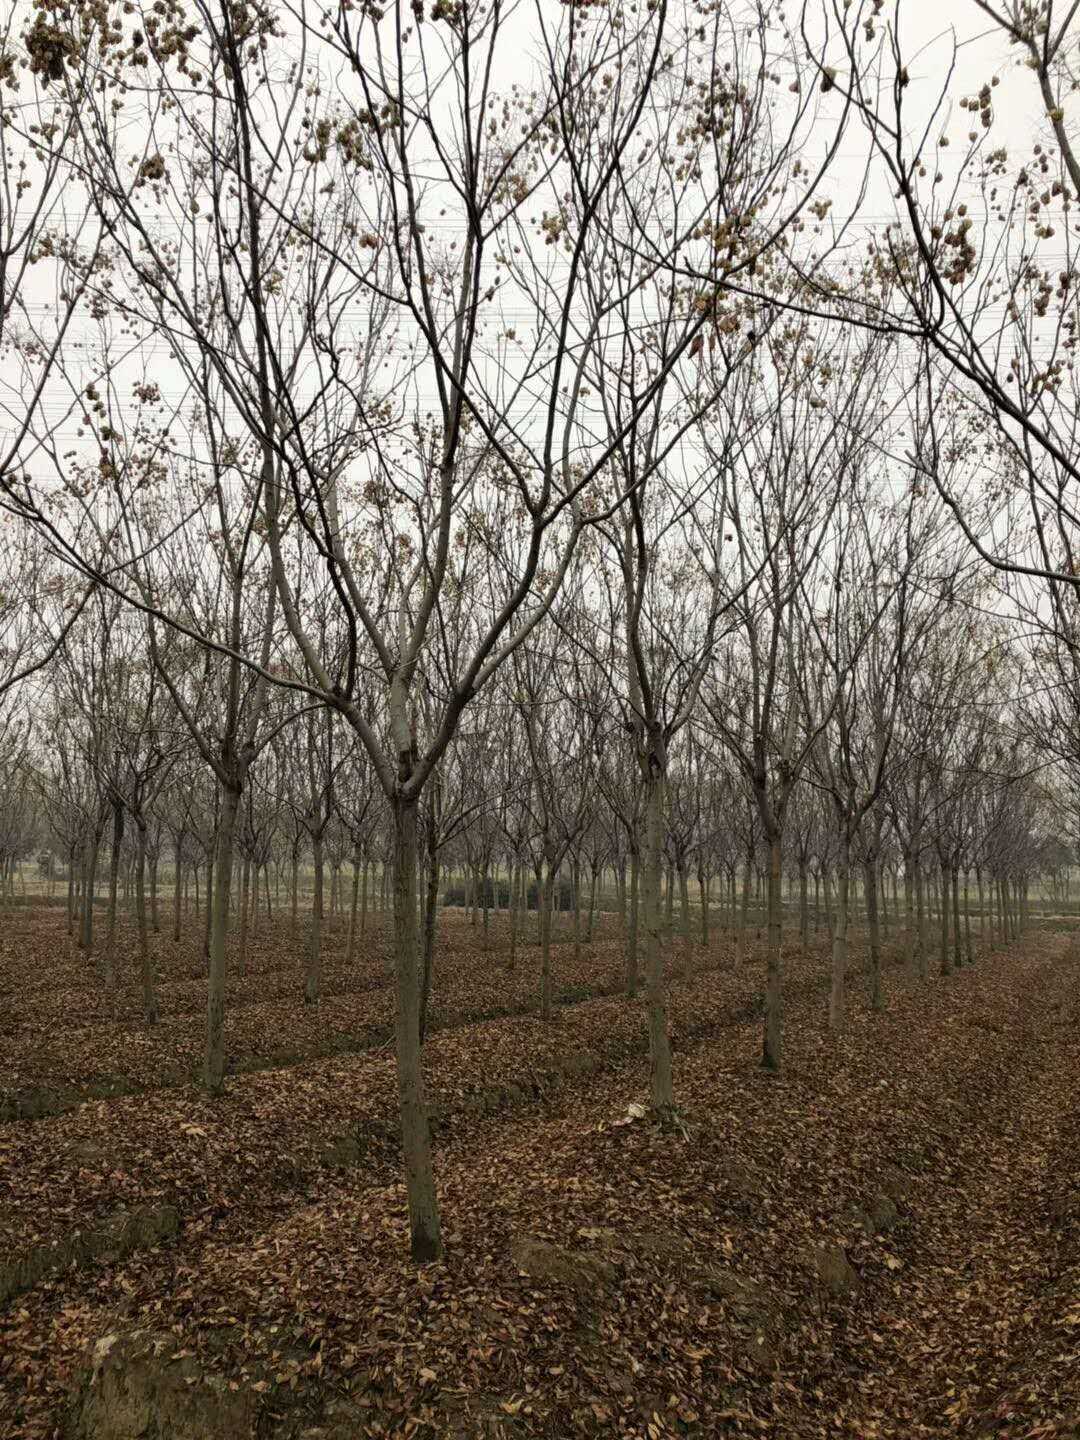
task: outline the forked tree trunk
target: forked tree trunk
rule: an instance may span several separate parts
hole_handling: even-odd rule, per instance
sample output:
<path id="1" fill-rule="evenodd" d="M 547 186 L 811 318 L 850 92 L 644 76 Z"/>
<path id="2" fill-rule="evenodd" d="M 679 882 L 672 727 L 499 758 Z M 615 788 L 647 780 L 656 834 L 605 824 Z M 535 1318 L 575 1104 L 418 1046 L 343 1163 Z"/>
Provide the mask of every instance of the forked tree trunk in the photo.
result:
<path id="1" fill-rule="evenodd" d="M 769 862 L 767 891 L 768 927 L 766 958 L 765 1012 L 764 1017 L 762 1063 L 764 1068 L 775 1073 L 780 1070 L 782 1062 L 782 1032 L 783 1010 L 782 972 L 782 834 L 778 828 L 769 837 Z M 744 921 L 746 893 L 744 889 Z"/>
<path id="2" fill-rule="evenodd" d="M 221 809 L 216 837 L 215 874 L 212 887 L 212 897 L 208 894 L 207 914 L 211 917 L 206 1041 L 204 1085 L 211 1094 L 220 1094 L 224 1088 L 225 1068 L 224 1025 L 227 966 L 227 944 L 236 824 L 241 798 L 241 788 L 223 785 Z"/>
<path id="3" fill-rule="evenodd" d="M 425 1098 L 420 1037 L 420 960 L 417 927 L 417 803 L 395 796 L 392 805 L 393 829 L 393 914 L 396 999 L 396 1051 L 402 1144 L 409 1215 L 412 1259 L 420 1263 L 435 1261 L 442 1256 L 441 1228 L 434 1179 L 428 1115 Z"/>

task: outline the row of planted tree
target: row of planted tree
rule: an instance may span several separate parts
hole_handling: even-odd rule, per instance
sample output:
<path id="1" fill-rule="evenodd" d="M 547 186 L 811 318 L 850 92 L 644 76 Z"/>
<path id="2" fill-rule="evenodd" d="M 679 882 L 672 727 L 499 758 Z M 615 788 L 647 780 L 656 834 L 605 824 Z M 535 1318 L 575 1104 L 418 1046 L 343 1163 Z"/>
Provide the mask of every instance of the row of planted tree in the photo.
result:
<path id="1" fill-rule="evenodd" d="M 594 933 L 598 907 L 617 910 L 625 939 L 627 990 L 636 993 L 642 948 L 650 975 L 660 966 L 649 941 L 708 946 L 711 916 L 729 928 L 740 954 L 752 909 L 771 926 L 769 972 L 778 1003 L 785 877 L 788 927 L 805 949 L 825 904 L 834 960 L 831 1023 L 842 1026 L 849 918 L 857 899 L 867 932 L 872 1004 L 880 1005 L 881 938 L 892 917 L 910 964 L 926 973 L 934 923 L 941 968 L 970 959 L 972 910 L 980 933 L 1015 931 L 1032 875 L 1053 876 L 1069 864 L 1067 796 L 1035 772 L 1018 734 L 1025 717 L 1009 700 L 1019 653 L 1008 627 L 956 633 L 954 600 L 934 594 L 911 606 L 898 586 L 880 608 L 845 611 L 845 633 L 816 692 L 792 682 L 791 660 L 780 646 L 767 676 L 755 658 L 769 624 L 804 632 L 800 662 L 824 636 L 789 604 L 773 618 L 757 596 L 700 665 L 691 636 L 669 624 L 664 666 L 686 669 L 668 745 L 659 827 L 649 827 L 650 787 L 636 748 L 622 637 L 612 628 L 606 657 L 573 641 L 582 614 L 559 608 L 517 653 L 451 741 L 421 812 L 415 886 L 422 1011 L 432 983 L 439 904 L 465 905 L 487 938 L 489 912 L 507 912 L 510 964 L 532 910 L 542 1014 L 551 1014 L 553 914 L 569 912 L 564 929 L 577 948 Z M 89 958 L 96 941 L 94 896 L 102 901 L 101 970 L 106 987 L 118 984 L 118 921 L 125 903 L 133 915 L 146 1019 L 157 1019 L 155 944 L 166 899 L 173 940 L 194 908 L 210 965 L 212 1013 L 223 1014 L 227 928 L 233 914 L 231 956 L 241 971 L 262 910 L 304 930 L 303 996 L 311 1004 L 320 998 L 323 925 L 339 916 L 347 927 L 345 963 L 354 963 L 372 912 L 389 906 L 394 860 L 389 810 L 356 739 L 334 714 L 264 690 L 257 754 L 230 823 L 218 775 L 194 755 L 184 712 L 210 731 L 222 720 L 220 692 L 207 665 L 167 672 L 120 603 L 97 596 L 35 679 L 33 695 L 10 689 L 3 751 L 3 863 L 11 884 L 14 862 L 45 848 L 65 869 L 68 926 Z M 224 1033 L 210 1026 L 206 1078 L 213 1088 L 224 1074 Z M 655 606 L 678 607 L 678 589 L 653 587 Z M 232 850 L 226 890 L 215 897 L 225 846 Z M 765 1041 L 770 1064 L 780 1064 L 778 1027 Z"/>

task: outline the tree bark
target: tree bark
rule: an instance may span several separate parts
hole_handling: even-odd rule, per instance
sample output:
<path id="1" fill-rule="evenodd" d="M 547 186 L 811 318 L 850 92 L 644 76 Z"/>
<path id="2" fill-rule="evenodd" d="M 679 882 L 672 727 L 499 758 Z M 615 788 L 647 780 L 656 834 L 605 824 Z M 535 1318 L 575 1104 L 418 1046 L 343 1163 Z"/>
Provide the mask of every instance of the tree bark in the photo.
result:
<path id="1" fill-rule="evenodd" d="M 113 823 L 109 875 L 107 934 L 104 961 L 104 974 L 106 991 L 111 1003 L 115 1001 L 117 981 L 116 968 L 116 948 L 118 909 L 118 884 L 121 848 L 124 830 L 124 810 L 120 800 L 112 800 Z"/>
<path id="2" fill-rule="evenodd" d="M 346 951 L 346 966 L 352 965 L 357 929 L 361 862 L 361 853 L 359 844 L 355 844 L 352 859 L 352 879 L 350 901 L 350 910 Z"/>
<path id="3" fill-rule="evenodd" d="M 844 1029 L 846 1004 L 846 975 L 848 952 L 849 891 L 850 887 L 850 859 L 846 839 L 842 844 L 836 873 L 836 906 L 832 942 L 832 955 L 829 1024 L 831 1030 L 838 1033 Z"/>
<path id="4" fill-rule="evenodd" d="M 153 960 L 149 941 L 147 917 L 146 892 L 147 829 L 145 820 L 136 815 L 136 858 L 135 899 L 144 1017 L 148 1025 L 156 1024 L 159 1017 L 159 1009 Z"/>
<path id="5" fill-rule="evenodd" d="M 183 834 L 179 832 L 174 839 L 174 905 L 172 938 L 174 942 L 179 943 L 181 930 L 181 909 L 183 882 L 183 869 L 182 856 Z"/>
<path id="6" fill-rule="evenodd" d="M 869 940 L 870 994 L 871 1010 L 881 1011 L 884 1007 L 881 967 L 881 938 L 878 914 L 878 881 L 876 860 L 872 857 L 865 862 L 864 873 L 864 886 L 866 893 L 867 921 Z"/>
<path id="7" fill-rule="evenodd" d="M 250 855 L 244 855 L 241 876 L 240 905 L 239 960 L 240 975 L 246 974 L 246 963 L 248 932 L 248 909 L 251 869 Z"/>
<path id="8" fill-rule="evenodd" d="M 522 887 L 523 867 L 516 856 L 511 859 L 510 872 L 509 921 L 509 949 L 507 965 L 507 972 L 513 975 L 516 965 L 516 959 L 520 894 Z"/>
<path id="9" fill-rule="evenodd" d="M 324 890 L 325 874 L 322 830 L 317 830 L 312 837 L 314 883 L 313 888 L 311 927 L 310 932 L 303 994 L 305 1004 L 317 1004 L 320 998 L 321 984 L 321 946 L 324 911 Z"/>
<path id="10" fill-rule="evenodd" d="M 769 837 L 769 861 L 767 894 L 768 912 L 768 931 L 766 957 L 765 1011 L 764 1017 L 762 1062 L 763 1068 L 776 1073 L 782 1066 L 782 1032 L 783 1010 L 782 976 L 782 835 L 778 828 Z M 743 921 L 745 925 L 745 906 L 748 886 L 744 891 Z M 749 879 L 749 863 L 746 874 Z"/>
<path id="11" fill-rule="evenodd" d="M 420 963 L 417 928 L 417 803 L 395 795 L 392 806 L 393 828 L 393 909 L 396 997 L 396 1050 L 402 1142 L 409 1215 L 412 1259 L 422 1264 L 442 1257 L 441 1227 L 434 1180 L 429 1123 L 425 1098 L 420 1035 Z"/>
<path id="12" fill-rule="evenodd" d="M 710 938 L 710 886 L 711 876 L 706 872 L 703 860 L 699 859 L 697 874 L 701 904 L 701 943 L 703 950 L 707 951 Z"/>
<path id="13" fill-rule="evenodd" d="M 683 939 L 683 967 L 685 975 L 690 977 L 693 967 L 694 941 L 690 910 L 688 865 L 681 859 L 677 866 Z"/>
<path id="14" fill-rule="evenodd" d="M 628 905 L 628 921 L 626 927 L 626 993 L 628 998 L 632 999 L 636 997 L 639 981 L 638 953 L 641 887 L 641 871 L 639 849 L 636 844 L 631 848 Z"/>
<path id="15" fill-rule="evenodd" d="M 429 849 L 427 872 L 427 881 L 423 923 L 422 981 L 419 1025 L 421 1046 L 424 1042 L 427 1034 L 430 999 L 433 981 L 434 959 L 440 868 L 437 849 Z"/>
<path id="16" fill-rule="evenodd" d="M 655 754 L 649 754 L 646 767 L 646 832 L 644 889 L 646 985 L 650 1050 L 650 1095 L 653 1109 L 663 1115 L 674 1109 L 672 1058 L 668 1026 L 664 976 L 664 962 L 661 933 L 661 898 L 660 894 L 664 836 L 664 805 L 666 776 Z"/>
<path id="17" fill-rule="evenodd" d="M 241 788 L 223 785 L 221 810 L 216 837 L 215 874 L 211 894 L 207 895 L 207 913 L 211 919 L 204 1085 L 213 1096 L 223 1091 L 225 1074 L 224 1023 L 227 968 L 227 944 L 236 824 L 241 798 Z"/>
<path id="18" fill-rule="evenodd" d="M 536 867 L 538 920 L 541 955 L 541 981 L 540 1014 L 542 1020 L 549 1021 L 553 1014 L 552 995 L 551 957 L 552 911 L 550 896 L 553 868 L 550 863 L 542 862 Z"/>

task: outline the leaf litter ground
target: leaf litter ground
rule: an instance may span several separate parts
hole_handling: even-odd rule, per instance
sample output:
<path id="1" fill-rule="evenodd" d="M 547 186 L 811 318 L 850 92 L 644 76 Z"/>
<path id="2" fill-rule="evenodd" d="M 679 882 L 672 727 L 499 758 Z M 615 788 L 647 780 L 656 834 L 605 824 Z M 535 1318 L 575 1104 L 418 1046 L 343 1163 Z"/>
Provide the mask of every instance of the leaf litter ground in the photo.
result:
<path id="1" fill-rule="evenodd" d="M 0 1315 L 0 1435 L 101 1434 L 118 1421 L 116 1377 L 128 1400 L 148 1384 L 165 1408 L 170 1385 L 210 1440 L 195 1397 L 209 1395 L 221 1434 L 478 1436 L 677 1435 L 1068 1437 L 1080 1433 L 1080 1306 L 1076 1194 L 1079 1064 L 1076 947 L 1067 935 L 1033 934 L 1016 953 L 993 955 L 953 977 L 915 983 L 893 967 L 883 1016 L 854 1003 L 849 1032 L 839 1042 L 824 1030 L 821 953 L 793 965 L 785 1074 L 769 1079 L 757 1067 L 756 970 L 727 964 L 672 986 L 685 1130 L 664 1134 L 632 1108 L 644 1099 L 640 1006 L 606 997 L 569 1006 L 552 1026 L 518 1018 L 459 1025 L 433 1038 L 429 1060 L 448 1255 L 445 1264 L 417 1269 L 405 1260 L 404 1201 L 392 1131 L 393 1066 L 389 1054 L 346 1055 L 239 1078 L 217 1106 L 187 1087 L 83 1105 L 65 1115 L 0 1127 L 0 1223 L 7 1247 L 45 1241 L 126 1205 L 168 1200 L 182 1217 L 180 1238 L 124 1257 L 103 1254 L 26 1289 Z M 105 1336 L 93 1385 L 84 1357 Z"/>

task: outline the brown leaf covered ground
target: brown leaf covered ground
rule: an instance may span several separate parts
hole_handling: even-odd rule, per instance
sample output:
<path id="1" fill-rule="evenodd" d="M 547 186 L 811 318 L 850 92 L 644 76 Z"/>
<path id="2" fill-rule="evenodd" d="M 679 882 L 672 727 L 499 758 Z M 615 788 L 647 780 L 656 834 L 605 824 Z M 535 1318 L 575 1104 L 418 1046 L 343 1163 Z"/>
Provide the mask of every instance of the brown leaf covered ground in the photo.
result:
<path id="1" fill-rule="evenodd" d="M 824 953 L 790 957 L 786 1071 L 769 1079 L 758 1068 L 758 960 L 735 966 L 723 943 L 671 987 L 684 1132 L 668 1135 L 627 1109 L 646 1097 L 642 1006 L 588 990 L 618 979 L 617 939 L 582 954 L 578 976 L 565 946 L 560 978 L 581 993 L 550 1026 L 520 1015 L 470 1021 L 463 1001 L 497 993 L 505 956 L 478 952 L 461 926 L 448 939 L 441 984 L 463 998 L 427 1051 L 448 1259 L 420 1270 L 408 1263 L 394 1133 L 392 1055 L 382 1046 L 237 1076 L 219 1103 L 173 1080 L 134 1094 L 0 1126 L 0 1258 L 96 1225 L 122 1207 L 169 1203 L 181 1216 L 178 1239 L 121 1257 L 104 1254 L 31 1286 L 0 1310 L 0 1436 L 35 1440 L 97 1417 L 84 1363 L 88 1344 L 116 1335 L 114 1357 L 130 1344 L 191 1402 L 218 1376 L 229 1402 L 212 1409 L 227 1434 L 354 1436 L 935 1436 L 1066 1437 L 1080 1434 L 1080 1249 L 1076 1182 L 1080 1061 L 1077 946 L 1068 934 L 1041 932 L 948 978 L 919 982 L 890 966 L 886 1013 L 871 1015 L 857 992 L 843 1040 L 825 1030 Z M 89 1036 L 137 1035 L 139 1022 L 64 1010 L 64 984 L 49 1018 L 47 985 L 36 986 L 34 1023 L 72 1031 L 86 1056 Z M 31 971 L 4 955 L 9 1026 L 3 1048 L 27 1053 L 28 1011 L 8 1002 Z M 287 970 L 267 954 L 236 987 L 255 1013 L 261 979 Z M 376 956 L 364 956 L 350 995 L 382 1003 Z M 854 1287 L 824 1285 L 818 1263 L 839 1245 Z M 524 950 L 516 983 L 535 988 L 535 950 Z M 240 1015 L 229 1045 L 249 1033 Z"/>

